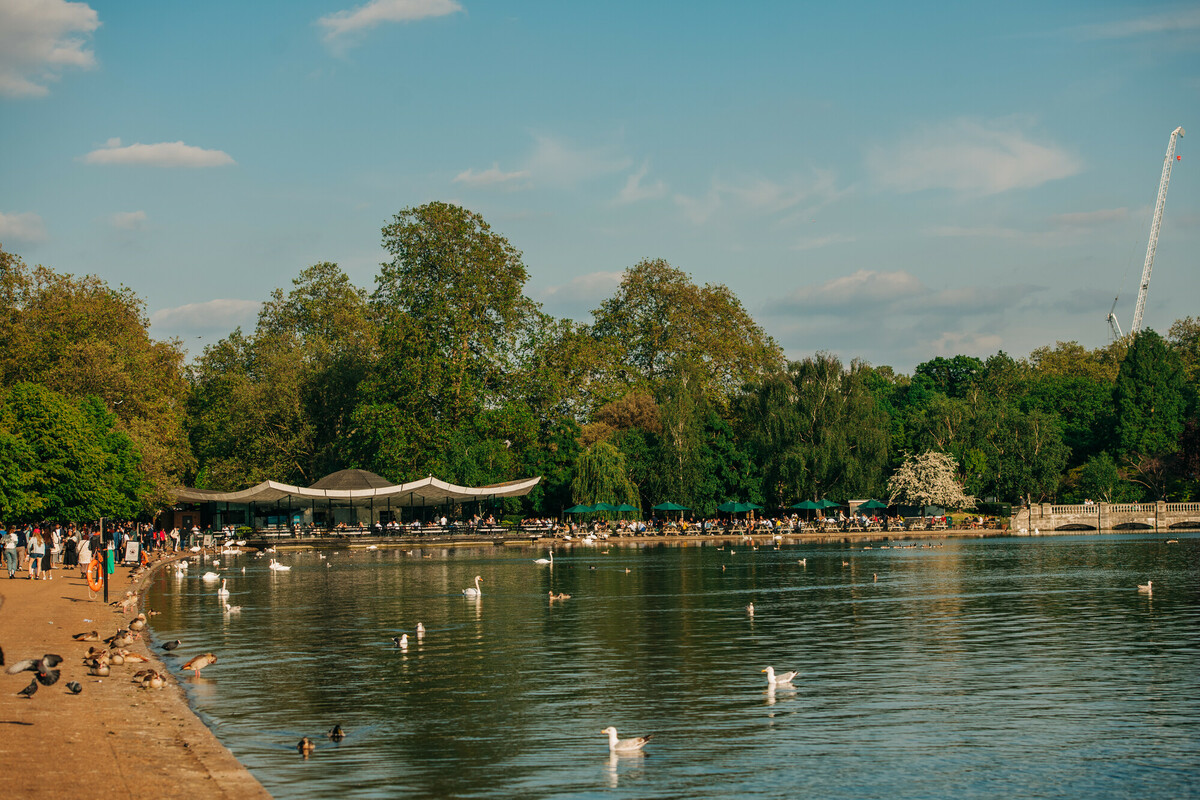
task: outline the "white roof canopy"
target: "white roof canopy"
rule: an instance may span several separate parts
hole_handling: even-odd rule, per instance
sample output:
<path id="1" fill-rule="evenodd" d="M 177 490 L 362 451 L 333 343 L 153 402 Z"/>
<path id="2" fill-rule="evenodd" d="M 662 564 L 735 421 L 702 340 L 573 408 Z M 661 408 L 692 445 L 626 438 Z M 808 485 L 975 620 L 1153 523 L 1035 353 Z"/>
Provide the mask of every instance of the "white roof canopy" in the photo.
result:
<path id="1" fill-rule="evenodd" d="M 465 487 L 452 484 L 430 476 L 413 482 L 368 488 L 339 489 L 329 488 L 300 487 L 269 480 L 241 491 L 227 492 L 181 487 L 176 492 L 177 502 L 219 502 L 244 504 L 276 501 L 291 497 L 307 501 L 320 500 L 338 500 L 355 504 L 375 501 L 401 507 L 414 506 L 433 506 L 527 495 L 542 479 L 537 477 L 482 487 Z"/>

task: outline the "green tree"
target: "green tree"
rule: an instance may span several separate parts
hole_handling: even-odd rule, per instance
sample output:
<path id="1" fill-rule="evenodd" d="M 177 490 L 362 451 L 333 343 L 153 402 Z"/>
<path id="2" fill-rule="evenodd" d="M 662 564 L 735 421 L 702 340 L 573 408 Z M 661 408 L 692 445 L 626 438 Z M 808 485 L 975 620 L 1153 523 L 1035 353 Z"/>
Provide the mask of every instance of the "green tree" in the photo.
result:
<path id="1" fill-rule="evenodd" d="M 580 453 L 576 461 L 571 489 L 573 501 L 578 504 L 592 505 L 599 502 L 638 505 L 639 500 L 636 490 L 628 478 L 623 455 L 618 449 L 608 442 L 599 441 Z"/>
<path id="2" fill-rule="evenodd" d="M 1113 392 L 1113 404 L 1115 416 L 1114 447 L 1116 452 L 1129 459 L 1142 455 L 1169 454 L 1175 452 L 1183 429 L 1185 406 L 1185 377 L 1179 356 L 1168 348 L 1160 336 L 1149 328 L 1136 334 L 1122 363 Z"/>

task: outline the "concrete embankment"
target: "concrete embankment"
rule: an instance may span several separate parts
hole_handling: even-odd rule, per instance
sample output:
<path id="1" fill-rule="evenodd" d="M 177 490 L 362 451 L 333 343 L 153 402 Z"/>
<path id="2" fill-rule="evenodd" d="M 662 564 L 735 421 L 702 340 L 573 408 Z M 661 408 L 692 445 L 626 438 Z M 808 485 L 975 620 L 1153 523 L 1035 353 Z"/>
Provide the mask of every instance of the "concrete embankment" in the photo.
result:
<path id="1" fill-rule="evenodd" d="M 7 798 L 185 798 L 199 800 L 207 798 L 269 798 L 269 794 L 192 712 L 181 688 L 170 675 L 164 688 L 146 691 L 129 682 L 134 671 L 149 667 L 168 672 L 143 639 L 126 648 L 151 658 L 149 663 L 111 667 L 111 676 L 100 678 L 88 675 L 81 659 L 90 646 L 105 647 L 102 643 L 73 641 L 74 633 L 96 630 L 106 639 L 138 612 L 123 613 L 90 596 L 88 588 L 77 569 L 55 569 L 53 580 L 8 579 L 6 571 L 0 571 L 0 647 L 8 664 L 49 653 L 63 655 L 59 682 L 40 687 L 30 699 L 16 694 L 30 683 L 34 673 L 0 674 L 0 781 Z M 110 586 L 110 599 L 123 597 L 126 590 L 144 585 L 150 572 L 144 571 L 136 587 L 130 583 L 128 569 L 119 566 Z M 71 694 L 65 685 L 73 680 L 83 685 L 81 694 Z"/>

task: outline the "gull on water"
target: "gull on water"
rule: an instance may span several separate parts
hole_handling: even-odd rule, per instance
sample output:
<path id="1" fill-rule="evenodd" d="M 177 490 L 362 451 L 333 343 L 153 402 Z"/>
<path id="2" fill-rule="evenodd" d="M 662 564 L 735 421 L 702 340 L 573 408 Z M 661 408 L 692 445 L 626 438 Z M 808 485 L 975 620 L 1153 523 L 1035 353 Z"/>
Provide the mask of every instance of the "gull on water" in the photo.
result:
<path id="1" fill-rule="evenodd" d="M 745 609 L 749 616 L 753 616 L 755 612 L 754 604 L 752 602 L 746 606 Z"/>
<path id="2" fill-rule="evenodd" d="M 771 665 L 760 671 L 767 674 L 768 687 L 777 686 L 790 686 L 794 678 L 798 675 L 798 671 L 790 671 L 777 674 Z"/>
<path id="3" fill-rule="evenodd" d="M 613 752 L 633 752 L 641 750 L 653 736 L 651 733 L 645 736 L 623 739 L 619 739 L 616 727 L 610 726 L 600 731 L 609 737 L 609 749 Z"/>
<path id="4" fill-rule="evenodd" d="M 1152 580 L 1147 582 L 1147 584 L 1139 584 L 1137 588 L 1139 592 L 1148 594 L 1152 594 Z"/>

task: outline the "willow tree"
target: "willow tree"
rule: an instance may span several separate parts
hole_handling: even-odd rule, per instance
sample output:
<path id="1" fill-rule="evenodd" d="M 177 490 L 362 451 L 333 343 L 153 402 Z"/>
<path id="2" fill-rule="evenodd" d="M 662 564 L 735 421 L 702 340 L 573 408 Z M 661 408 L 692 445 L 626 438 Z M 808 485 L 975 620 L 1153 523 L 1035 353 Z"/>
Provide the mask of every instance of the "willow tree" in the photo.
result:
<path id="1" fill-rule="evenodd" d="M 575 463 L 575 475 L 571 485 L 572 497 L 575 503 L 594 504 L 600 502 L 619 504 L 639 505 L 638 494 L 627 474 L 624 456 L 616 447 L 607 442 L 598 441 L 580 454 Z"/>

